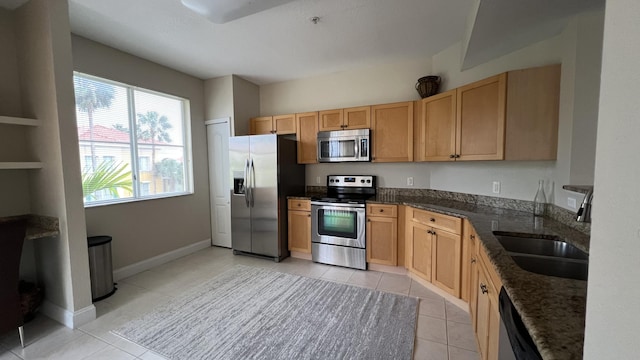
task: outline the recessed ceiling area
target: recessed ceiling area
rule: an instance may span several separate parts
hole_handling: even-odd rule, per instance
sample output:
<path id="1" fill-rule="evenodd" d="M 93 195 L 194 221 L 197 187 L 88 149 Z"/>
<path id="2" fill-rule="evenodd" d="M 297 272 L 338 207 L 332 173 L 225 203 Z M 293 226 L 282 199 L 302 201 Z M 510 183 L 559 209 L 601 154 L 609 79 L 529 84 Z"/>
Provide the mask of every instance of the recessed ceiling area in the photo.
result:
<path id="1" fill-rule="evenodd" d="M 185 6 L 181 0 L 68 0 L 71 28 L 73 33 L 202 79 L 206 79 L 235 74 L 259 85 L 339 72 L 362 67 L 422 59 L 426 62 L 435 54 L 457 43 L 464 44 L 461 54 L 465 70 L 560 33 L 573 15 L 603 6 L 604 0 L 352 0 L 268 0 L 278 5 L 246 15 L 218 24 Z M 0 0 L 0 7 L 15 9 L 27 0 Z M 310 21 L 314 17 L 319 17 L 317 22 Z M 184 0 L 193 3 L 197 0 Z M 234 0 L 221 0 L 230 3 Z"/>

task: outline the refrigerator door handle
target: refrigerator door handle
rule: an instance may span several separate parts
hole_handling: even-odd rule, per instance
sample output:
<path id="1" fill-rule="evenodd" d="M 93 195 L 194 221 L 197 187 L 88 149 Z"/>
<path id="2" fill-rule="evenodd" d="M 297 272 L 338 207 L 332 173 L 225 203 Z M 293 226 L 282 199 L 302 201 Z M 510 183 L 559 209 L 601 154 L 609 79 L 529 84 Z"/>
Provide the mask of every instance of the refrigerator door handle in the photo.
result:
<path id="1" fill-rule="evenodd" d="M 255 179 L 255 170 L 253 158 L 251 158 L 250 161 L 249 165 L 250 169 L 249 171 L 250 183 L 250 206 L 254 208 L 254 199 Z"/>
<path id="2" fill-rule="evenodd" d="M 244 190 L 246 208 L 250 206 L 249 201 L 250 187 L 248 182 L 249 180 L 249 174 L 248 176 L 249 168 L 249 159 L 245 159 L 244 178 L 243 182 Z"/>

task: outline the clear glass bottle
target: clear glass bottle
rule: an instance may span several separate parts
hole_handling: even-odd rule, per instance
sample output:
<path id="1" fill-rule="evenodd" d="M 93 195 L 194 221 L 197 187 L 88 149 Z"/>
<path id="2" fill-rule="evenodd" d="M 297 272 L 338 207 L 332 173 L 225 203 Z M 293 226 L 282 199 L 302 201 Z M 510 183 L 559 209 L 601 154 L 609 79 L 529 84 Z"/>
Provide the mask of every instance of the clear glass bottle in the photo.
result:
<path id="1" fill-rule="evenodd" d="M 534 216 L 544 216 L 546 203 L 546 197 L 544 191 L 544 182 L 543 180 L 539 180 L 538 190 L 537 191 L 534 200 L 533 208 L 533 212 Z"/>

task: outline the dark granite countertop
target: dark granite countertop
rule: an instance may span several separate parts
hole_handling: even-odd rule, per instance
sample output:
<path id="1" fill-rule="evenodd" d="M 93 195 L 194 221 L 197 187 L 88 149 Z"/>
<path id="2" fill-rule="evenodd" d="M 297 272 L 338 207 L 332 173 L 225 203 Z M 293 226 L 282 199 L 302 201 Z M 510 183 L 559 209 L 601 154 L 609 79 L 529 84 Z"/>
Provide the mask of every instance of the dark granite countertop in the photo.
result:
<path id="1" fill-rule="evenodd" d="M 28 223 L 26 233 L 25 240 L 31 240 L 59 235 L 59 222 L 57 218 L 31 214 L 23 215 L 3 217 L 0 218 L 0 222 L 19 221 L 17 220 L 27 219 Z"/>
<path id="2" fill-rule="evenodd" d="M 368 202 L 406 205 L 457 217 L 468 219 L 474 227 L 489 258 L 501 279 L 504 286 L 544 359 L 581 359 L 584 339 L 587 282 L 537 274 L 522 269 L 515 263 L 495 237 L 492 231 L 500 231 L 516 233 L 554 235 L 588 252 L 589 248 L 589 236 L 554 220 L 545 217 L 541 223 L 535 224 L 532 213 L 430 197 L 406 197 L 402 196 L 386 197 L 379 197 Z M 295 198 L 309 198 L 309 194 Z"/>

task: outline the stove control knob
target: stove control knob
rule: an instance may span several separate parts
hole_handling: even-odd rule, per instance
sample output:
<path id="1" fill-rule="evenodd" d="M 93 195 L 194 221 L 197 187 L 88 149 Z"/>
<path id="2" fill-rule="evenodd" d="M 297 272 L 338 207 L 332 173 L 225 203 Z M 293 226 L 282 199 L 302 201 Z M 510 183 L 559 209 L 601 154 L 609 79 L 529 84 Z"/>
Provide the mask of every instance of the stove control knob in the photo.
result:
<path id="1" fill-rule="evenodd" d="M 334 179 L 330 179 L 330 183 L 333 183 L 334 181 Z"/>
<path id="2" fill-rule="evenodd" d="M 371 183 L 371 180 L 369 179 L 365 182 L 370 183 Z"/>
<path id="3" fill-rule="evenodd" d="M 361 183 L 364 183 L 366 181 L 363 179 L 362 178 Z"/>
<path id="4" fill-rule="evenodd" d="M 341 180 L 337 179 L 335 181 L 336 183 L 340 181 Z"/>

